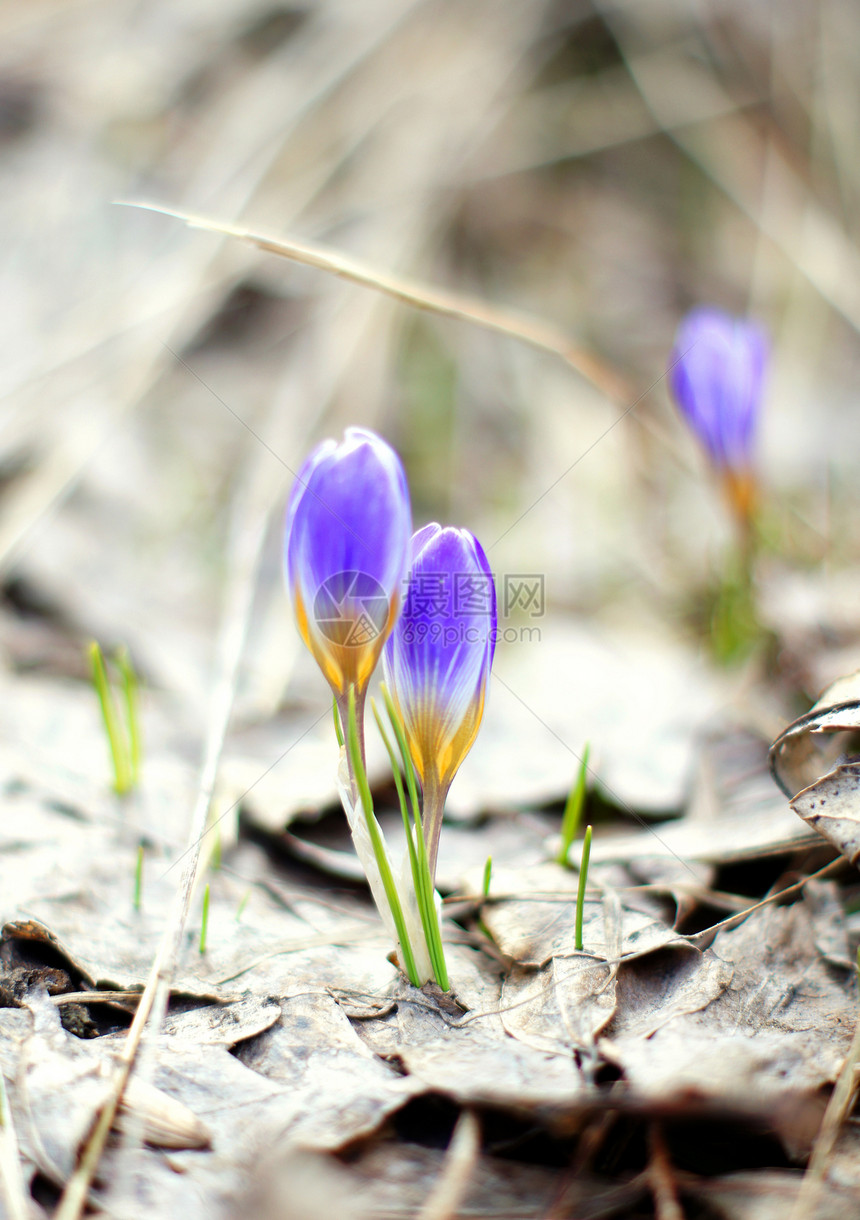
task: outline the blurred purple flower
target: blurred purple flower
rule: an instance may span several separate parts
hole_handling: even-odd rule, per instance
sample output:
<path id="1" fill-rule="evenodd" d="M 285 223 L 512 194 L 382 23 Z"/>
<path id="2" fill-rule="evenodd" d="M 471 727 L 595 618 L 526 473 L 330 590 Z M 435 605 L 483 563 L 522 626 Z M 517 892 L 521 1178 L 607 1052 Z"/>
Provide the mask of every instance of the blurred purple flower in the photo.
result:
<path id="1" fill-rule="evenodd" d="M 723 472 L 745 475 L 751 467 L 755 436 L 763 398 L 763 384 L 768 348 L 765 330 L 755 321 L 734 317 L 713 307 L 698 307 L 687 314 L 678 328 L 670 360 L 669 383 L 677 404 L 706 450 L 713 464 Z"/>
<path id="2" fill-rule="evenodd" d="M 445 797 L 456 772 L 474 742 L 481 723 L 487 683 L 493 660 L 497 631 L 497 611 L 493 577 L 485 553 L 475 537 L 467 530 L 430 524 L 417 532 L 412 539 L 412 565 L 402 614 L 384 649 L 385 676 L 404 728 L 409 750 L 423 788 L 425 833 L 432 876 Z"/>
<path id="3" fill-rule="evenodd" d="M 343 700 L 353 684 L 360 699 L 399 612 L 410 551 L 411 515 L 409 495 L 402 464 L 393 449 L 372 431 L 350 427 L 340 445 L 330 439 L 319 444 L 301 468 L 289 500 L 285 538 L 285 572 L 300 634 L 339 700 Z"/>

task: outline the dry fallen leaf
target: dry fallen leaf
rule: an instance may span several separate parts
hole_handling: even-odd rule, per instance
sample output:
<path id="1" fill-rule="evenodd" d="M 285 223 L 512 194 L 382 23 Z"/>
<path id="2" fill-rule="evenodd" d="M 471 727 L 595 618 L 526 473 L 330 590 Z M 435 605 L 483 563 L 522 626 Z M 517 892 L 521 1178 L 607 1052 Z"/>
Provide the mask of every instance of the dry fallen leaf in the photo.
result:
<path id="1" fill-rule="evenodd" d="M 95 1117 L 109 1095 L 113 1060 L 106 1042 L 82 1042 L 61 1028 L 58 1010 L 38 991 L 31 992 L 27 1009 L 0 1009 L 0 1062 L 18 1136 L 25 1159 L 56 1184 L 64 1182 L 72 1170 Z M 138 1124 L 146 1142 L 156 1147 L 176 1149 L 202 1149 L 210 1147 L 211 1135 L 205 1122 L 186 1103 L 143 1081 L 134 1081 L 126 1092 L 118 1123 L 120 1130 L 130 1122 Z"/>
<path id="2" fill-rule="evenodd" d="M 762 1116 L 779 1127 L 783 1106 L 791 1120 L 783 1136 L 790 1145 L 798 1122 L 793 1110 L 805 1103 L 820 1118 L 817 1101 L 822 1088 L 834 1080 L 851 1043 L 858 1012 L 855 982 L 846 945 L 842 967 L 835 967 L 816 947 L 816 926 L 833 922 L 834 907 L 815 898 L 783 906 L 770 905 L 751 914 L 739 927 L 720 931 L 691 974 L 673 972 L 666 984 L 667 1019 L 649 1031 L 649 1021 L 642 1022 L 637 1004 L 629 1015 L 621 1008 L 606 1035 L 612 1045 L 605 1048 L 620 1066 L 633 1093 L 654 1103 L 685 1097 L 705 1107 L 727 1107 Z M 632 1001 L 648 974 L 648 959 L 640 959 L 631 967 L 641 980 L 627 995 Z M 687 1005 L 683 992 L 691 987 L 707 1001 Z M 815 1130 L 815 1122 L 805 1132 L 807 1142 Z"/>
<path id="3" fill-rule="evenodd" d="M 771 768 L 775 780 L 791 799 L 791 807 L 804 822 L 825 838 L 855 866 L 860 856 L 860 768 L 855 760 L 857 752 L 857 735 L 860 731 L 860 675 L 860 671 L 838 680 L 827 689 L 810 711 L 788 726 L 772 745 L 770 753 Z"/>
<path id="4" fill-rule="evenodd" d="M 809 711 L 790 724 L 773 743 L 770 753 L 771 770 L 775 780 L 789 798 L 813 784 L 842 760 L 846 750 L 851 750 L 851 738 L 860 728 L 860 671 L 837 680 L 827 689 Z"/>
<path id="5" fill-rule="evenodd" d="M 860 858 L 860 763 L 847 763 L 838 766 L 795 796 L 790 807 L 809 825 L 827 839 L 855 866 Z"/>

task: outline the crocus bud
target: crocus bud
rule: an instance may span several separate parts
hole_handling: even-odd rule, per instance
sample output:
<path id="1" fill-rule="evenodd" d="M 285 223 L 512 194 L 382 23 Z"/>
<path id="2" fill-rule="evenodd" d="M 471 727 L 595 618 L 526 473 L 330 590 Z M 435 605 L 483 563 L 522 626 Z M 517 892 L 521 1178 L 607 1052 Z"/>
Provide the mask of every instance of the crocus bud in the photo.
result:
<path id="1" fill-rule="evenodd" d="M 492 574 L 482 548 L 470 531 L 431 524 L 418 531 L 412 541 L 412 565 L 402 614 L 384 650 L 385 674 L 424 793 L 424 830 L 432 875 L 434 869 L 445 796 L 456 772 L 474 742 L 482 719 L 487 683 L 492 664 L 497 632 L 496 600 Z"/>
<path id="2" fill-rule="evenodd" d="M 764 374 L 767 357 L 767 341 L 763 328 L 754 321 L 734 317 L 710 306 L 691 310 L 678 327 L 667 377 L 678 406 L 705 449 L 710 460 L 725 481 L 734 507 L 742 517 L 748 517 L 751 511 L 754 485 L 752 467 L 755 438 L 762 403 Z"/>
<path id="3" fill-rule="evenodd" d="M 350 427 L 341 443 L 326 439 L 309 456 L 300 471 L 289 500 L 285 540 L 286 577 L 300 634 L 340 702 L 353 685 L 360 699 L 399 612 L 410 553 L 411 516 L 409 495 L 402 464 L 392 448 L 372 431 Z"/>

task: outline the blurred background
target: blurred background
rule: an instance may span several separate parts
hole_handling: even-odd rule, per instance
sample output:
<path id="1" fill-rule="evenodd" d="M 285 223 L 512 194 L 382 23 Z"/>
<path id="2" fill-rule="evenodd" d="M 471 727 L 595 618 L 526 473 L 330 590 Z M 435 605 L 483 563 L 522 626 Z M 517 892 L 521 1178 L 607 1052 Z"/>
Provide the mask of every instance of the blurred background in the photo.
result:
<path id="1" fill-rule="evenodd" d="M 857 660 L 856 439 L 860 305 L 858 116 L 860 11 L 850 0 L 529 0 L 309 0 L 307 4 L 252 0 L 8 0 L 0 9 L 0 334 L 5 353 L 0 366 L 0 642 L 8 675 L 81 679 L 85 639 L 129 646 L 138 669 L 195 743 L 209 702 L 218 626 L 231 602 L 254 596 L 234 715 L 234 740 L 259 770 L 327 708 L 325 689 L 300 649 L 279 573 L 282 515 L 293 474 L 314 442 L 356 423 L 377 429 L 404 455 L 417 525 L 433 519 L 468 526 L 482 539 L 497 574 L 544 577 L 544 614 L 514 613 L 488 718 L 485 765 L 459 780 L 461 805 L 563 793 L 586 736 L 603 747 L 603 774 L 620 796 L 643 807 L 672 808 L 689 773 L 688 734 L 736 696 L 712 670 L 696 627 L 695 600 L 731 544 L 731 523 L 701 454 L 668 400 L 664 372 L 678 318 L 700 301 L 761 318 L 774 347 L 758 462 L 771 544 L 758 573 L 763 614 L 777 641 L 754 675 L 777 693 L 760 721 L 773 728 Z M 629 388 L 612 400 L 559 359 L 498 334 L 412 310 L 366 289 L 116 201 L 141 199 L 333 247 L 378 267 L 531 314 L 559 327 Z M 274 779 L 300 803 L 315 799 L 319 755 L 299 774 L 298 750 Z M 647 757 L 628 774 L 625 748 L 638 733 Z M 655 762 L 647 727 L 658 721 L 668 753 Z M 522 747 L 500 767 L 499 741 Z M 7 733 L 20 733 L 19 712 L 5 712 Z M 252 735 L 279 715 L 275 737 Z"/>
<path id="2" fill-rule="evenodd" d="M 564 800 L 589 742 L 592 876 L 606 893 L 606 941 L 621 934 L 621 904 L 695 933 L 827 862 L 766 771 L 768 743 L 835 678 L 860 664 L 860 481 L 857 476 L 860 351 L 860 4 L 842 0 L 0 0 L 0 764 L 2 897 L 3 963 L 10 979 L 10 938 L 43 938 L 22 960 L 67 965 L 73 978 L 135 986 L 147 976 L 186 862 L 206 738 L 220 761 L 211 815 L 220 830 L 199 839 L 213 893 L 208 949 L 198 948 L 199 891 L 178 954 L 174 1037 L 188 1055 L 163 1054 L 166 1088 L 213 1124 L 215 1153 L 153 1153 L 113 1184 L 151 1214 L 219 1215 L 248 1183 L 273 1200 L 269 1215 L 361 1207 L 358 1177 L 383 1184 L 367 1215 L 423 1211 L 459 1107 L 499 1108 L 487 1124 L 472 1214 L 676 1214 L 663 1186 L 663 1122 L 687 1190 L 704 1173 L 696 1215 L 784 1215 L 851 1021 L 856 994 L 842 911 L 821 885 L 734 931 L 732 1005 L 688 1042 L 701 1064 L 668 1106 L 680 1042 L 652 1040 L 655 996 L 676 1015 L 697 1017 L 720 991 L 691 980 L 705 954 L 676 953 L 677 992 L 662 951 L 627 977 L 609 1059 L 577 1052 L 606 1032 L 609 1010 L 566 972 L 573 877 L 553 866 Z M 400 993 L 337 803 L 330 694 L 296 634 L 281 569 L 283 517 L 294 474 L 315 442 L 357 423 L 378 430 L 404 456 L 416 520 L 468 526 L 485 545 L 507 608 L 481 735 L 452 786 L 438 864 L 453 980 L 471 1015 L 440 1050 Z M 716 663 L 706 606 L 737 545 L 720 487 L 666 392 L 665 369 L 679 319 L 701 302 L 761 319 L 773 350 L 757 456 L 762 523 L 754 578 L 763 630 L 755 646 L 729 666 Z M 376 268 L 540 319 L 566 335 L 620 389 L 610 396 L 563 360 L 506 335 L 408 307 L 371 290 L 127 202 L 142 201 L 329 247 Z M 61 1171 L 78 1163 L 80 1088 L 58 1090 L 44 1026 L 26 1047 L 12 1018 L 2 1039 L 18 1137 L 33 1143 L 34 1193 L 53 1207 Z M 111 655 L 126 645 L 144 684 L 140 790 L 118 799 L 86 655 L 93 638 Z M 243 1032 L 199 1036 L 192 999 L 245 991 L 251 1013 Z M 345 1165 L 292 1162 L 272 1182 L 262 1156 L 287 1132 L 324 1149 L 350 1148 Z M 390 775 L 371 732 L 369 767 L 382 823 L 398 855 Z M 70 1134 L 58 1145 L 38 1128 L 38 1081 Z M 618 1084 L 631 1063 L 635 1109 L 612 1128 Z M 496 871 L 477 931 L 465 896 L 479 894 L 488 855 Z M 522 926 L 552 946 L 510 969 Z M 288 996 L 270 1043 L 253 1005 Z M 851 1191 L 857 1149 L 849 1145 L 831 1179 Z M 655 1209 L 622 1196 L 649 1180 Z M 746 1028 L 754 1055 L 722 1050 Z M 694 1121 L 709 1096 L 721 1125 Z M 457 1105 L 408 1091 L 447 1090 Z"/>

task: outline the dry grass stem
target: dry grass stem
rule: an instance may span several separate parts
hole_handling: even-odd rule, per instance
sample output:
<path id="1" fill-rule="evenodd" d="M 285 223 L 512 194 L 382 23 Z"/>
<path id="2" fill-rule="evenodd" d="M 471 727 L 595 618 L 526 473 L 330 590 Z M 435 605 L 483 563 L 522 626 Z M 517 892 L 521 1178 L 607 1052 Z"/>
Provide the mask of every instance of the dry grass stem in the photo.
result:
<path id="1" fill-rule="evenodd" d="M 828 1102 L 806 1171 L 789 1220 L 814 1220 L 827 1175 L 829 1160 L 833 1152 L 841 1129 L 850 1111 L 858 1092 L 857 1068 L 860 1063 L 860 1021 L 858 1023 L 850 1049 Z"/>
<path id="2" fill-rule="evenodd" d="M 326 247 L 258 233 L 240 226 L 142 201 L 119 201 L 126 206 L 138 207 L 182 220 L 191 227 L 238 238 L 262 250 L 324 271 L 351 282 L 372 288 L 410 306 L 477 325 L 520 340 L 536 348 L 557 355 L 611 400 L 624 404 L 631 396 L 631 388 L 599 359 L 575 345 L 565 333 L 545 321 L 522 314 L 497 308 L 479 299 L 453 293 L 421 283 L 392 275 Z"/>
<path id="3" fill-rule="evenodd" d="M 18 1144 L 4 1081 L 0 1073 L 0 1184 L 10 1220 L 28 1220 L 31 1214 L 27 1191 L 24 1180 Z"/>
<path id="4" fill-rule="evenodd" d="M 650 1163 L 648 1171 L 649 1181 L 654 1201 L 656 1220 L 684 1220 L 684 1213 L 680 1203 L 672 1164 L 661 1125 L 657 1122 L 653 1122 L 650 1127 L 649 1141 Z"/>
<path id="5" fill-rule="evenodd" d="M 480 1150 L 480 1122 L 473 1111 L 464 1110 L 459 1117 L 453 1133 L 443 1165 L 441 1174 L 416 1220 L 455 1220 L 473 1176 Z"/>

